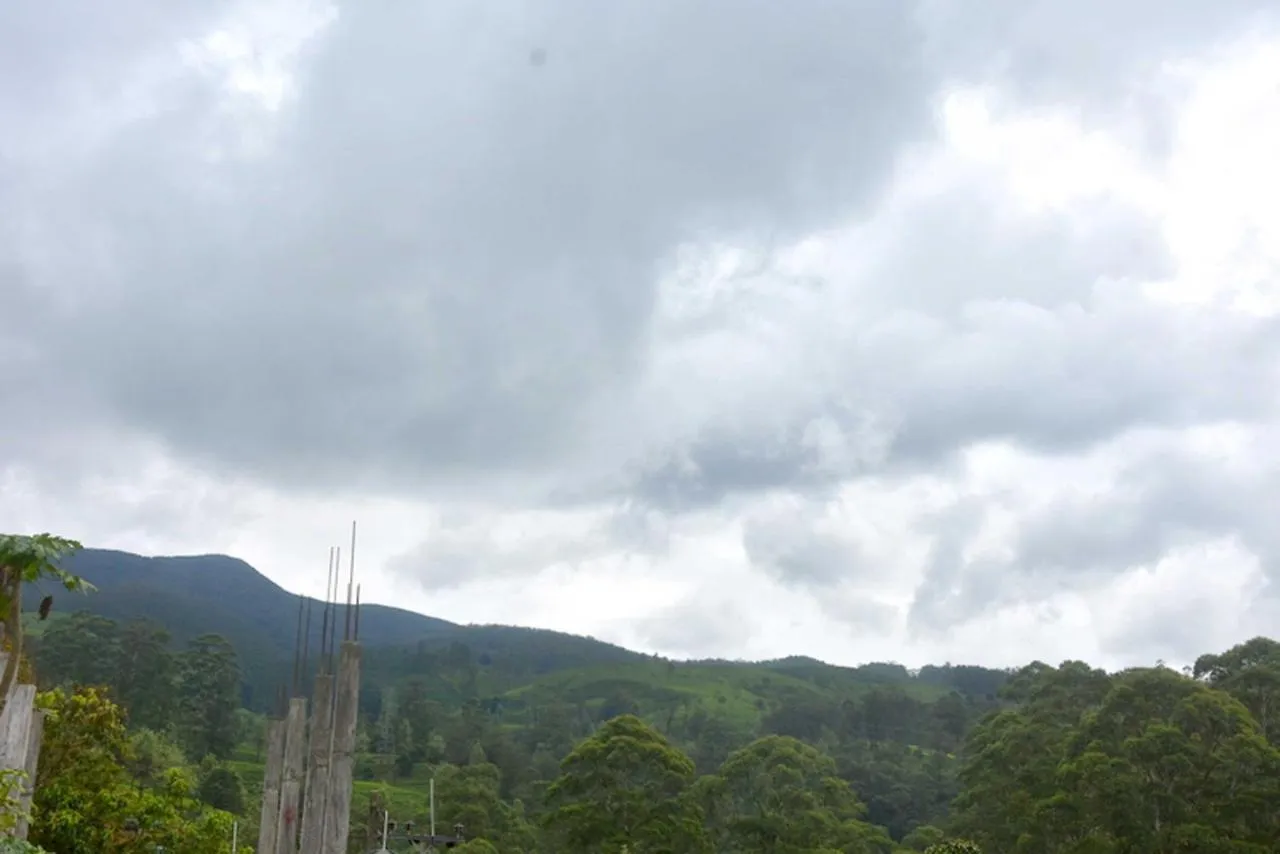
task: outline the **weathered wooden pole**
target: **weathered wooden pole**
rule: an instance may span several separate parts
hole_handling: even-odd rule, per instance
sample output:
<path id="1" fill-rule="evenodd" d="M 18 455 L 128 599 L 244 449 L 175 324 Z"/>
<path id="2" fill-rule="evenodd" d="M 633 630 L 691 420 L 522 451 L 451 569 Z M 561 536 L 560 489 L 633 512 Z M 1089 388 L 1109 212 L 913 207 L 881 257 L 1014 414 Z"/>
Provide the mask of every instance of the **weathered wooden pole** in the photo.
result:
<path id="1" fill-rule="evenodd" d="M 351 808 L 361 660 L 361 649 L 358 642 L 347 640 L 342 643 L 335 687 L 336 692 L 327 802 L 324 818 L 323 854 L 346 854 L 350 829 L 350 812 Z"/>
<path id="2" fill-rule="evenodd" d="M 300 851 L 304 854 L 321 854 L 324 828 L 324 812 L 327 799 L 330 765 L 330 750 L 333 728 L 333 676 L 321 673 L 315 679 L 312 703 L 310 735 L 302 817 Z"/>
<path id="3" fill-rule="evenodd" d="M 280 810 L 280 789 L 282 777 L 286 735 L 286 721 L 274 719 L 268 722 L 267 731 L 267 752 L 260 820 L 260 827 L 257 854 L 276 854 L 277 827 Z"/>
<path id="4" fill-rule="evenodd" d="M 276 854 L 293 854 L 297 849 L 299 812 L 301 804 L 301 791 L 306 750 L 306 698 L 296 697 L 291 699 L 285 725 L 285 737 L 280 792 L 280 807 L 277 821 Z"/>

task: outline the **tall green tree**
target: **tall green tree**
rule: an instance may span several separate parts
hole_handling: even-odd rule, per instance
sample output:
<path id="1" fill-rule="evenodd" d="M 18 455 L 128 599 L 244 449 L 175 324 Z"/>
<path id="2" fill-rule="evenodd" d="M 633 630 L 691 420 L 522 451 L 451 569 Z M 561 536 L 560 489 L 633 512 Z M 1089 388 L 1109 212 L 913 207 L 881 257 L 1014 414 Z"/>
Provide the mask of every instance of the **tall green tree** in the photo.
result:
<path id="1" fill-rule="evenodd" d="M 625 715 L 604 723 L 598 731 L 578 745 L 561 763 L 561 774 L 547 790 L 549 810 L 545 823 L 560 851 L 599 854 L 614 854 L 626 850 L 636 854 L 678 854 L 708 850 L 701 812 L 688 791 L 695 775 L 693 763 L 662 735 L 635 716 Z"/>
<path id="2" fill-rule="evenodd" d="M 1037 806 L 1057 794 L 1057 766 L 1083 714 L 1099 705 L 1111 687 L 1110 676 L 1081 662 L 1064 662 L 1058 669 L 1036 661 L 1016 673 L 1001 690 L 1006 701 L 1017 705 L 992 714 L 970 732 L 965 744 L 963 764 L 958 776 L 962 789 L 953 805 L 952 830 L 995 851 L 1017 852 L 1024 836 L 1035 823 Z"/>
<path id="3" fill-rule="evenodd" d="M 731 754 L 716 775 L 699 782 L 717 853 L 742 854 L 761 851 L 770 854 L 801 854 L 824 850 L 841 851 L 850 854 L 878 854 L 894 847 L 886 832 L 863 821 L 866 809 L 846 782 L 837 776 L 835 761 L 814 748 L 788 736 L 766 736 Z"/>
<path id="4" fill-rule="evenodd" d="M 1256 719 L 1266 737 L 1274 744 L 1280 744 L 1280 643 L 1268 638 L 1258 637 L 1235 646 L 1223 653 L 1203 655 L 1196 660 L 1193 670 L 1194 677 L 1229 693 L 1241 701 Z"/>
<path id="5" fill-rule="evenodd" d="M 115 697 L 128 710 L 130 726 L 163 730 L 172 719 L 176 693 L 177 662 L 170 648 L 171 638 L 169 632 L 161 626 L 149 621 L 137 620 L 125 624 L 119 634 L 117 671 L 111 683 L 115 689 Z"/>
<path id="6" fill-rule="evenodd" d="M 235 650 L 225 638 L 217 635 L 204 635 L 191 641 L 179 660 L 179 725 L 180 739 L 190 758 L 197 761 L 208 755 L 220 759 L 228 759 L 236 747 L 238 730 L 237 711 L 240 706 L 240 672 Z"/>
<path id="7" fill-rule="evenodd" d="M 1276 851 L 1280 826 L 1274 805 L 1280 798 L 1280 753 L 1268 743 L 1249 711 L 1231 696 L 1164 668 L 1132 670 L 1100 681 L 1082 670 L 1064 668 L 1026 675 L 1023 707 L 995 715 L 973 731 L 963 780 L 966 787 L 956 802 L 952 829 L 994 851 L 1045 854 L 1163 854 L 1167 852 L 1239 853 Z M 1061 690 L 1073 682 L 1080 688 L 1107 687 L 1100 695 Z"/>
<path id="8" fill-rule="evenodd" d="M 1233 852 L 1275 850 L 1279 827 L 1274 805 L 1280 798 L 1280 754 L 1267 742 L 1247 710 L 1231 696 L 1196 684 L 1171 670 L 1156 668 L 1122 673 L 1099 708 L 1083 717 L 1058 768 L 1059 795 L 1041 805 L 1039 826 L 1030 835 L 1040 837 L 1048 850 L 1076 851 L 1081 845 L 1120 852 L 1174 851 Z"/>
<path id="9" fill-rule="evenodd" d="M 436 794 L 443 826 L 464 825 L 467 839 L 477 838 L 489 841 L 505 852 L 533 851 L 536 843 L 536 831 L 525 819 L 521 805 L 505 803 L 500 796 L 501 779 L 499 769 L 492 764 L 480 763 L 461 767 L 449 765 L 442 766 L 436 773 Z"/>

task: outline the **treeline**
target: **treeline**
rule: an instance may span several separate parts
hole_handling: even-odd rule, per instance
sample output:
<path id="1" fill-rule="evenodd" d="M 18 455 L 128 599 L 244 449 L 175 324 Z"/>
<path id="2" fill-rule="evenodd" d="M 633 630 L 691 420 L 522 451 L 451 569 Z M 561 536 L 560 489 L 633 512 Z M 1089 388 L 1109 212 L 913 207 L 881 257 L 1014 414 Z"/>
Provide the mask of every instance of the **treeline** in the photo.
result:
<path id="1" fill-rule="evenodd" d="M 557 766 L 533 812 L 500 800 L 501 770 L 483 761 L 449 772 L 471 782 L 465 810 L 498 851 L 792 852 L 810 851 L 883 852 L 924 849 L 966 839 L 979 851 L 1061 854 L 1161 854 L 1168 852 L 1259 854 L 1280 850 L 1280 753 L 1275 742 L 1280 694 L 1280 644 L 1260 638 L 1218 655 L 1204 656 L 1188 674 L 1157 666 L 1110 674 L 1075 661 L 1054 668 L 1037 662 L 1019 671 L 1001 691 L 1004 707 L 990 711 L 965 735 L 953 807 L 934 824 L 919 825 L 899 841 L 870 819 L 854 784 L 823 750 L 787 736 L 767 735 L 732 753 L 712 774 L 699 775 L 691 758 L 649 724 L 633 716 L 615 717 L 577 745 Z"/>
<path id="2" fill-rule="evenodd" d="M 621 689 L 597 704 L 547 703 L 513 713 L 497 704 L 471 699 L 455 709 L 430 697 L 428 678 L 411 678 L 362 710 L 360 743 L 367 748 L 356 763 L 358 779 L 413 782 L 434 766 L 488 764 L 496 769 L 497 794 L 501 799 L 540 803 L 547 782 L 555 777 L 562 759 L 606 722 L 623 715 L 645 715 L 662 737 L 688 758 L 697 773 L 712 774 L 735 752 L 762 736 L 789 737 L 815 746 L 834 762 L 838 776 L 855 786 L 868 810 L 868 819 L 886 828 L 894 838 L 904 838 L 916 826 L 940 820 L 957 791 L 954 754 L 971 723 L 995 702 L 969 699 L 953 691 L 932 702 L 920 701 L 895 686 L 875 686 L 860 696 L 833 702 L 805 697 L 782 703 L 759 719 L 745 719 L 718 713 L 718 707 L 684 702 L 645 709 Z"/>
<path id="3" fill-rule="evenodd" d="M 1009 675 L 981 668 L 931 667 L 913 675 L 881 664 L 851 680 L 803 661 L 751 667 L 624 662 L 496 693 L 509 679 L 491 650 L 476 652 L 462 644 L 375 653 L 361 698 L 353 852 L 374 842 L 383 808 L 400 822 L 426 820 L 426 783 L 434 778 L 439 826 L 463 825 L 472 851 L 574 854 L 592 852 L 831 852 L 919 851 L 968 839 L 986 852 L 1056 854 L 1242 853 L 1280 851 L 1280 643 L 1258 638 L 1219 655 L 1206 655 L 1186 674 L 1155 666 L 1110 674 L 1078 662 L 1030 665 Z M 121 764 L 145 791 L 159 791 L 176 768 L 188 781 L 190 798 L 240 815 L 243 832 L 253 834 L 264 719 L 238 707 L 235 651 L 221 638 L 204 637 L 174 650 L 162 628 L 144 623 L 119 625 L 84 614 L 56 620 L 36 642 L 36 670 L 43 685 L 104 685 L 127 713 L 133 732 Z M 423 668 L 405 677 L 408 662 Z"/>
<path id="4" fill-rule="evenodd" d="M 191 639 L 182 649 L 173 649 L 169 632 L 162 626 L 142 620 L 121 624 L 83 611 L 53 621 L 35 640 L 35 670 L 40 686 L 98 686 L 108 688 L 111 698 L 123 708 L 132 729 L 150 730 L 169 734 L 195 762 L 209 755 L 219 760 L 229 758 L 244 735 L 241 717 L 241 675 L 237 652 L 228 640 L 214 634 Z"/>

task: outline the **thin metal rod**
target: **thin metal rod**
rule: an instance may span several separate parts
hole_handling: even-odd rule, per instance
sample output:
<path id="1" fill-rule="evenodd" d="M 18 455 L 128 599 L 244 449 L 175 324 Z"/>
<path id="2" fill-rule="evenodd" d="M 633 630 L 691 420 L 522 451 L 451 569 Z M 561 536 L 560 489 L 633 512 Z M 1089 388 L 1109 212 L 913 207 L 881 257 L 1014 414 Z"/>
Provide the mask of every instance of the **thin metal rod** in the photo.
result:
<path id="1" fill-rule="evenodd" d="M 341 572 L 341 546 L 335 546 L 335 570 L 333 579 L 332 602 L 332 616 L 330 621 L 328 647 L 328 672 L 336 674 L 336 627 L 337 619 L 338 595 Z"/>
<path id="2" fill-rule="evenodd" d="M 330 612 L 330 606 L 329 602 L 334 568 L 334 546 L 329 548 L 329 563 L 327 572 L 321 631 L 319 655 L 319 667 L 323 673 L 327 660 L 326 649 Z"/>
<path id="3" fill-rule="evenodd" d="M 356 521 L 353 520 L 352 524 L 349 579 L 347 587 L 346 608 L 344 618 L 344 641 L 352 640 L 352 628 L 355 560 L 356 534 Z"/>
<path id="4" fill-rule="evenodd" d="M 303 620 L 305 605 L 305 597 L 299 593 L 298 602 L 298 611 L 296 620 L 295 641 L 291 687 L 291 696 L 298 696 L 300 679 L 301 658 L 302 654 Z"/>
<path id="5" fill-rule="evenodd" d="M 313 599 L 309 595 L 306 599 L 306 606 L 303 633 L 303 645 L 301 663 L 301 668 L 302 678 L 305 684 L 308 674 L 310 635 L 310 629 Z"/>

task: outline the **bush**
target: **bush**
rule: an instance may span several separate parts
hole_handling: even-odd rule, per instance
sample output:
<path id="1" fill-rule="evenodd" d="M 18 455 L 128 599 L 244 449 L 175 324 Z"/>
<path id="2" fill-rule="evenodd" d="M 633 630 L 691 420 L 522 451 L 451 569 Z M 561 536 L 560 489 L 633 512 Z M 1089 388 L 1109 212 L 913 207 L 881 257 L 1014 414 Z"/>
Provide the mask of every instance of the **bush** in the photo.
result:
<path id="1" fill-rule="evenodd" d="M 47 850 L 28 842 L 12 837 L 0 837 L 0 854 L 48 854 Z"/>

